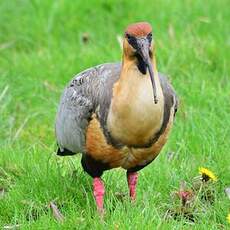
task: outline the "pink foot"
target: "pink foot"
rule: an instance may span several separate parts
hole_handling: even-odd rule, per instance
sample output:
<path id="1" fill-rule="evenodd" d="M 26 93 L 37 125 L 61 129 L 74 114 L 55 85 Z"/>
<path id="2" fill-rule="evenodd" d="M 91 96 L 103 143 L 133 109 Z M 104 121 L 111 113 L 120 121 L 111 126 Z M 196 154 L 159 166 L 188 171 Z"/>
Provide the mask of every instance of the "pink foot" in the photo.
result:
<path id="1" fill-rule="evenodd" d="M 105 191 L 104 188 L 104 184 L 102 180 L 98 177 L 95 177 L 93 180 L 93 192 L 97 207 L 97 209 L 100 215 L 103 215 L 104 211 L 103 204 L 103 199 Z"/>
<path id="2" fill-rule="evenodd" d="M 136 195 L 136 186 L 138 177 L 138 173 L 137 172 L 133 172 L 131 173 L 127 172 L 127 178 L 129 190 L 131 200 L 134 201 L 135 201 Z"/>

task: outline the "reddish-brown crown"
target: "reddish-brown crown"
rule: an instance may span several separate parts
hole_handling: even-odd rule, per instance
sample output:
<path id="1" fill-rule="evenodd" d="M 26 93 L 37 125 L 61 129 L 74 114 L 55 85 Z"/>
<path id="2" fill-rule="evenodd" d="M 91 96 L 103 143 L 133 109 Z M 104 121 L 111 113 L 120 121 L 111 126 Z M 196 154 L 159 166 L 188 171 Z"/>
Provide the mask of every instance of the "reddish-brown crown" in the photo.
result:
<path id="1" fill-rule="evenodd" d="M 151 31 L 152 33 L 152 28 L 150 24 L 146 22 L 138 22 L 140 23 L 135 23 L 128 26 L 126 29 L 125 33 L 129 34 L 133 36 L 145 36 L 149 34 Z"/>

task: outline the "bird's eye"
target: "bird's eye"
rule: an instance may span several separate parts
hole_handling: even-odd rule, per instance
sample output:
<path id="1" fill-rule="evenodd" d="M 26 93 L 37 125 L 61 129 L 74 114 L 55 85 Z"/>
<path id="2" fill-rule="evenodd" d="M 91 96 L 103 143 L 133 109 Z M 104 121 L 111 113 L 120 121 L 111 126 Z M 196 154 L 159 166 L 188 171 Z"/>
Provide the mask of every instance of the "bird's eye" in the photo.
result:
<path id="1" fill-rule="evenodd" d="M 151 44 L 152 38 L 152 33 L 149 33 L 147 36 L 147 38 Z"/>
<path id="2" fill-rule="evenodd" d="M 129 44 L 135 49 L 138 49 L 137 40 L 135 37 L 127 33 L 125 34 L 127 35 L 125 35 Z"/>
<path id="3" fill-rule="evenodd" d="M 131 38 L 131 36 L 127 33 L 126 32 L 126 37 L 129 41 Z"/>

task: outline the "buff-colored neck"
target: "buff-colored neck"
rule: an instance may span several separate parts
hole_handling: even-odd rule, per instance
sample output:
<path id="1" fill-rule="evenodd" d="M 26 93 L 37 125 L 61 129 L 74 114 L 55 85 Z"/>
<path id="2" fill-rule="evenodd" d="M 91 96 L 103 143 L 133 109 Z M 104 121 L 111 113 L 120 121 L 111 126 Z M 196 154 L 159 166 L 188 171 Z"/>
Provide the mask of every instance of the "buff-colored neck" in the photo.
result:
<path id="1" fill-rule="evenodd" d="M 137 89 L 141 87 L 138 87 L 143 84 L 146 86 L 146 89 L 142 89 L 145 91 L 148 90 L 153 91 L 150 77 L 148 71 L 148 69 L 145 75 L 140 72 L 137 66 L 137 60 L 133 58 L 130 58 L 123 54 L 122 67 L 120 78 L 117 83 L 117 86 L 114 92 L 114 94 L 118 94 L 117 97 L 120 93 L 123 94 L 129 94 L 129 95 L 132 99 L 138 91 Z M 154 55 L 152 59 L 152 61 L 155 83 L 156 83 L 157 95 L 161 96 L 162 92 L 156 64 L 156 59 Z M 153 100 L 153 96 L 152 94 L 152 98 Z"/>
<path id="2" fill-rule="evenodd" d="M 124 55 L 120 78 L 114 86 L 113 91 L 113 96 L 108 118 L 108 127 L 112 135 L 127 145 L 146 144 L 156 132 L 158 132 L 162 124 L 163 119 L 164 101 L 163 95 L 156 67 L 155 57 L 152 60 L 154 71 L 154 75 L 157 91 L 158 103 L 154 104 L 153 92 L 152 85 L 148 71 L 144 76 L 139 70 L 136 63 L 136 60 L 128 58 Z"/>

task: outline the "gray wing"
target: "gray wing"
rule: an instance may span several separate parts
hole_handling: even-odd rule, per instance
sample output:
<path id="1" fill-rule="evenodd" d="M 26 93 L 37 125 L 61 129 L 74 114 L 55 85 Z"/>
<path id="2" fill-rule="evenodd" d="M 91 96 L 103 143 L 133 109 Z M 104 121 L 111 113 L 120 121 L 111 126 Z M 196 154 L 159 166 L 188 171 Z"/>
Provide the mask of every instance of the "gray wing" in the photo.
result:
<path id="1" fill-rule="evenodd" d="M 55 128 L 57 141 L 59 147 L 58 154 L 61 155 L 67 155 L 80 152 L 84 152 L 86 130 L 92 115 L 97 109 L 99 106 L 101 113 L 105 113 L 108 111 L 111 99 L 113 84 L 118 80 L 121 68 L 120 63 L 107 63 L 86 70 L 80 73 L 73 78 L 70 83 L 65 89 L 62 95 L 56 118 L 56 124 Z M 105 117 L 105 114 L 101 114 L 101 117 Z"/>
<path id="2" fill-rule="evenodd" d="M 176 114 L 178 107 L 178 102 L 179 104 L 178 98 L 174 89 L 170 83 L 166 76 L 161 73 L 159 73 L 159 76 L 163 93 L 165 100 L 165 110 L 167 110 L 170 114 L 170 110 L 173 106 L 174 108 L 174 115 Z"/>

